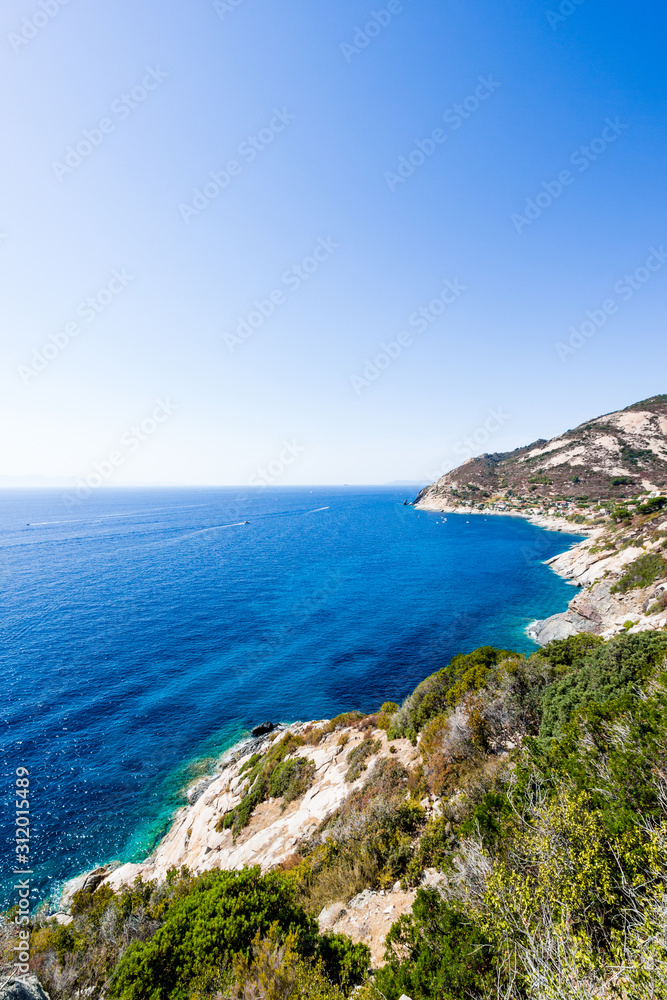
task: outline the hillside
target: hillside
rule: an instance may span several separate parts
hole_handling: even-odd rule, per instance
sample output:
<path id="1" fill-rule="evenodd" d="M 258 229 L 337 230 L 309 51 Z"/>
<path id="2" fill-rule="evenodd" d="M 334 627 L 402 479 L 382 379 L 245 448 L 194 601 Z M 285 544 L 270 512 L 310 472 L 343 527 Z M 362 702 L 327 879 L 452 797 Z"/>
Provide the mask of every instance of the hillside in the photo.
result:
<path id="1" fill-rule="evenodd" d="M 550 440 L 541 440 L 507 453 L 486 454 L 470 459 L 423 490 L 416 499 L 415 504 L 445 503 L 453 508 L 459 505 L 485 506 L 509 500 L 535 504 L 577 500 L 624 499 L 646 492 L 663 491 L 667 486 L 667 395 L 659 395 L 632 405 L 623 410 L 595 418 Z"/>
<path id="2" fill-rule="evenodd" d="M 566 610 L 531 626 L 528 633 L 541 645 L 583 632 L 607 638 L 626 632 L 659 631 L 667 627 L 667 568 L 665 540 L 667 536 L 667 409 L 667 396 L 661 395 L 635 404 L 623 410 L 597 418 L 550 441 L 541 441 L 507 454 L 485 455 L 470 460 L 422 491 L 414 502 L 415 508 L 426 511 L 521 515 L 547 528 L 580 532 L 590 537 L 549 562 L 553 570 L 581 588 Z"/>
<path id="3" fill-rule="evenodd" d="M 37 911 L 27 932 L 15 924 L 13 910 L 0 921 L 0 978 L 11 976 L 22 941 L 28 935 L 31 978 L 0 986 L 0 1000 L 45 1000 L 40 981 L 52 1000 L 350 1000 L 461 1000 L 464 996 L 481 1000 L 667 999 L 667 633 L 655 632 L 604 639 L 586 634 L 555 642 L 527 656 L 487 646 L 454 658 L 421 682 L 400 706 L 389 701 L 371 715 L 351 711 L 330 721 L 276 727 L 267 737 L 246 742 L 220 761 L 218 772 L 189 789 L 190 804 L 177 815 L 171 832 L 144 864 L 98 870 L 68 889 L 59 915 Z"/>

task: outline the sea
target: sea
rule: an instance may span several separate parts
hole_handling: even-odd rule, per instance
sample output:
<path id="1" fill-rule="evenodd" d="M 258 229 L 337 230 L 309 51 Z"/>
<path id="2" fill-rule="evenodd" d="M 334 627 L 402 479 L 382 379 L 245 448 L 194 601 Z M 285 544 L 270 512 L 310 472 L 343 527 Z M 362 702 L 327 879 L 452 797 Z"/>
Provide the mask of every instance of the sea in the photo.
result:
<path id="1" fill-rule="evenodd" d="M 546 531 L 516 517 L 425 513 L 403 504 L 417 492 L 404 487 L 266 488 L 100 488 L 85 500 L 59 490 L 0 490 L 0 626 L 2 637 L 0 720 L 0 909 L 15 904 L 15 774 L 20 767 L 29 770 L 32 906 L 54 904 L 65 880 L 105 862 L 144 859 L 167 829 L 187 785 L 212 768 L 216 758 L 259 723 L 320 719 L 354 708 L 372 712 L 385 700 L 402 701 L 421 679 L 445 665 L 454 655 L 487 644 L 528 653 L 537 647 L 525 632 L 531 622 L 564 609 L 574 589 L 544 564 L 581 537 Z"/>

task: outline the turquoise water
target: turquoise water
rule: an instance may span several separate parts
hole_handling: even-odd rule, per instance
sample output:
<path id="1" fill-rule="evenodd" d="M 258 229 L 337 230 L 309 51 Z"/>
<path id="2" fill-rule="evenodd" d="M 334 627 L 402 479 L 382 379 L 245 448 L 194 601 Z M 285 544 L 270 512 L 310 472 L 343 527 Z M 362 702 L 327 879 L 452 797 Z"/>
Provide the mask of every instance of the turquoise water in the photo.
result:
<path id="1" fill-rule="evenodd" d="M 0 823 L 3 862 L 2 903 L 10 899 L 13 829 L 12 775 L 19 765 L 31 770 L 34 883 L 43 899 L 73 875 L 107 859 L 139 860 L 165 830 L 183 785 L 212 758 L 257 722 L 329 717 L 348 708 L 375 709 L 384 699 L 399 701 L 422 679 L 458 653 L 488 643 L 527 652 L 536 647 L 524 632 L 529 622 L 564 609 L 574 590 L 542 564 L 544 560 L 568 547 L 579 537 L 547 532 L 517 518 L 426 514 L 402 505 L 412 494 L 397 488 L 318 488 L 273 490 L 195 489 L 106 490 L 79 504 L 66 504 L 60 491 L 0 492 L 0 579 L 3 652 L 1 725 L 4 802 Z"/>

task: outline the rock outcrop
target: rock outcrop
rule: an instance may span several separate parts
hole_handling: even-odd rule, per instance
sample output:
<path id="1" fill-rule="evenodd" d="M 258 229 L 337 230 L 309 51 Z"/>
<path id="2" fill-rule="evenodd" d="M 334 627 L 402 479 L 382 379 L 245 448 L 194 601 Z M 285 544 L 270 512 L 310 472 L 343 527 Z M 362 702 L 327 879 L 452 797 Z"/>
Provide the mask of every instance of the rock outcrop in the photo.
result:
<path id="1" fill-rule="evenodd" d="M 391 889 L 376 891 L 367 889 L 357 895 L 347 903 L 336 902 L 324 908 L 317 919 L 321 933 L 329 931 L 345 934 L 355 942 L 367 944 L 371 951 L 371 963 L 373 968 L 379 967 L 384 962 L 384 945 L 388 932 L 399 917 L 410 912 L 417 895 L 417 889 L 404 890 L 401 886 L 398 880 Z M 426 887 L 435 887 L 444 877 L 434 869 L 427 869 L 421 884 Z"/>
<path id="2" fill-rule="evenodd" d="M 653 397 L 622 410 L 593 419 L 549 441 L 542 440 L 508 453 L 485 454 L 468 460 L 420 492 L 415 504 L 426 509 L 456 509 L 461 506 L 477 509 L 482 505 L 501 504 L 519 499 L 537 508 L 543 508 L 557 501 L 564 507 L 582 497 L 588 500 L 632 497 L 641 492 L 667 489 L 667 395 Z"/>
<path id="3" fill-rule="evenodd" d="M 667 608 L 651 612 L 667 588 L 667 583 L 661 576 L 644 587 L 635 587 L 624 593 L 613 590 L 629 566 L 640 557 L 652 553 L 660 553 L 664 547 L 664 531 L 667 526 L 667 518 L 659 518 L 644 526 L 642 543 L 632 537 L 632 529 L 615 529 L 609 525 L 596 531 L 590 539 L 580 543 L 570 550 L 546 561 L 555 571 L 584 589 L 571 600 L 567 610 L 531 625 L 527 631 L 540 645 L 583 632 L 599 635 L 606 639 L 624 632 L 633 633 L 667 629 Z M 616 547 L 611 551 L 607 546 L 615 543 Z"/>
<path id="4" fill-rule="evenodd" d="M 0 985 L 0 1000 L 50 1000 L 49 996 L 43 989 L 36 976 L 28 976 L 23 979 L 11 979 L 3 985 Z"/>
<path id="5" fill-rule="evenodd" d="M 447 513 L 512 515 L 525 517 L 542 527 L 585 534 L 589 537 L 566 552 L 547 561 L 551 568 L 583 590 L 570 601 L 567 610 L 530 626 L 527 632 L 541 645 L 585 631 L 607 638 L 620 633 L 667 628 L 667 601 L 659 601 L 667 568 L 645 584 L 634 584 L 624 592 L 615 586 L 638 558 L 665 551 L 667 507 L 659 496 L 667 491 L 667 395 L 661 395 L 594 419 L 550 441 L 541 440 L 510 453 L 479 456 L 469 460 L 422 491 L 413 503 L 417 509 Z M 657 506 L 647 509 L 646 502 L 653 498 Z"/>
<path id="6" fill-rule="evenodd" d="M 282 799 L 269 799 L 256 807 L 247 826 L 235 837 L 230 829 L 220 829 L 220 819 L 240 803 L 246 782 L 243 770 L 253 755 L 267 750 L 274 741 L 289 731 L 297 735 L 325 726 L 324 722 L 283 725 L 270 735 L 247 741 L 222 759 L 219 772 L 198 785 L 198 794 L 189 796 L 190 802 L 176 813 L 170 830 L 151 856 L 141 863 L 123 865 L 108 869 L 97 884 L 108 884 L 115 889 L 132 883 L 139 874 L 145 880 L 164 880 L 170 868 L 185 865 L 194 873 L 212 869 L 236 869 L 257 864 L 266 871 L 286 861 L 295 851 L 301 841 L 309 838 L 326 818 L 338 809 L 353 790 L 361 786 L 377 761 L 390 755 L 410 768 L 419 760 L 419 753 L 408 740 L 398 739 L 389 744 L 385 732 L 381 729 L 363 733 L 353 727 L 326 733 L 317 744 L 300 746 L 293 755 L 313 761 L 315 768 L 313 784 L 301 798 L 286 805 Z M 370 736 L 381 745 L 368 762 L 368 770 L 352 783 L 347 780 L 348 753 Z M 99 871 L 69 883 L 63 894 L 63 900 L 70 900 L 75 888 L 83 888 L 103 872 Z"/>
<path id="7" fill-rule="evenodd" d="M 213 869 L 233 870 L 258 864 L 264 872 L 292 859 L 300 843 L 313 836 L 320 825 L 340 807 L 352 792 L 361 786 L 381 759 L 389 757 L 410 768 L 420 761 L 419 752 L 406 738 L 388 742 L 385 730 L 359 730 L 356 726 L 338 727 L 329 733 L 326 721 L 275 726 L 271 733 L 247 740 L 224 755 L 215 774 L 196 783 L 187 793 L 188 803 L 176 813 L 171 828 L 150 857 L 138 864 L 110 865 L 74 879 L 65 886 L 56 918 L 60 923 L 69 923 L 72 897 L 77 890 L 92 891 L 104 883 L 117 890 L 136 879 L 164 881 L 170 868 L 186 865 L 194 874 Z M 221 828 L 220 819 L 239 804 L 247 787 L 247 767 L 253 756 L 264 753 L 288 732 L 298 736 L 316 733 L 325 730 L 318 740 L 298 747 L 291 755 L 314 763 L 313 783 L 300 798 L 288 804 L 282 799 L 269 799 L 255 807 L 247 826 L 235 837 L 230 829 Z M 400 914 L 409 911 L 416 893 L 402 891 L 398 885 L 390 892 L 369 892 L 329 913 L 321 916 L 321 926 L 327 925 L 369 945 L 375 960 L 381 961 L 386 933 Z M 367 767 L 354 782 L 347 780 L 350 752 L 370 737 L 375 743 L 375 752 L 367 761 Z"/>

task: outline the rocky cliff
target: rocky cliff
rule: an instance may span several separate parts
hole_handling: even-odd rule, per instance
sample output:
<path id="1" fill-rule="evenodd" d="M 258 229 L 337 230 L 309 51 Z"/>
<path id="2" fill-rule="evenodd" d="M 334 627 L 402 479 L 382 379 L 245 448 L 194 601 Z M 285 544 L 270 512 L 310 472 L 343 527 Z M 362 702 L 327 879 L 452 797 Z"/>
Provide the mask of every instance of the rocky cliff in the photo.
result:
<path id="1" fill-rule="evenodd" d="M 530 626 L 529 633 L 541 645 L 584 631 L 608 638 L 619 633 L 658 630 L 667 627 L 667 500 L 662 494 L 667 492 L 667 396 L 660 395 L 595 419 L 550 441 L 540 441 L 510 453 L 482 456 L 468 461 L 422 491 L 414 502 L 417 509 L 458 513 L 510 514 L 523 516 L 545 527 L 585 533 L 591 536 L 567 552 L 548 561 L 553 570 L 583 589 L 571 600 L 567 610 Z"/>
<path id="2" fill-rule="evenodd" d="M 417 505 L 444 504 L 452 508 L 462 505 L 488 506 L 503 501 L 520 501 L 537 506 L 577 500 L 622 499 L 635 496 L 642 491 L 660 491 L 667 488 L 667 395 L 659 395 L 635 404 L 623 410 L 595 418 L 550 440 L 540 440 L 509 453 L 487 454 L 470 459 L 423 490 L 416 500 Z"/>
<path id="3" fill-rule="evenodd" d="M 567 610 L 532 625 L 528 632 L 541 645 L 585 631 L 607 638 L 626 632 L 658 631 L 667 628 L 667 500 L 663 508 L 653 513 L 639 513 L 616 521 L 611 516 L 606 523 L 594 530 L 590 538 L 568 551 L 547 561 L 553 570 L 583 588 L 570 602 Z"/>
<path id="4" fill-rule="evenodd" d="M 135 879 L 164 881 L 170 869 L 186 866 L 195 874 L 213 869 L 236 870 L 259 864 L 263 871 L 292 864 L 300 846 L 319 834 L 324 843 L 328 834 L 320 829 L 355 791 L 359 790 L 384 760 L 410 769 L 421 762 L 419 752 L 406 738 L 389 741 L 385 730 L 319 721 L 275 727 L 271 733 L 247 741 L 221 757 L 216 774 L 198 782 L 187 791 L 188 803 L 176 813 L 170 830 L 149 858 L 139 864 L 110 865 L 72 880 L 64 889 L 56 919 L 62 924 L 70 923 L 73 896 L 80 890 L 91 893 L 106 884 L 115 890 L 132 885 Z M 386 933 L 399 916 L 411 910 L 417 890 L 402 889 L 400 883 L 377 891 L 365 890 L 351 900 L 327 906 L 320 915 L 320 928 L 346 934 L 354 941 L 369 945 L 374 966 L 382 963 Z M 302 762 L 312 770 L 312 784 L 291 802 L 281 795 L 269 797 L 254 808 L 246 826 L 237 831 L 224 827 L 221 821 L 239 806 L 253 783 L 251 768 L 260 758 L 268 756 L 286 737 L 292 740 L 287 760 Z M 349 768 L 361 746 L 373 749 L 356 778 Z M 439 805 L 428 800 L 423 804 L 430 815 Z"/>

